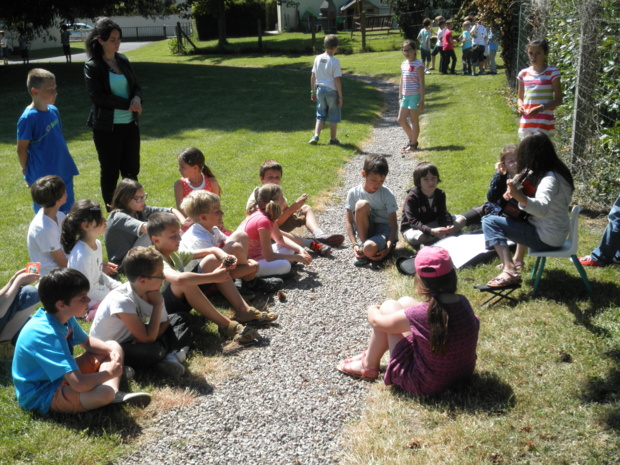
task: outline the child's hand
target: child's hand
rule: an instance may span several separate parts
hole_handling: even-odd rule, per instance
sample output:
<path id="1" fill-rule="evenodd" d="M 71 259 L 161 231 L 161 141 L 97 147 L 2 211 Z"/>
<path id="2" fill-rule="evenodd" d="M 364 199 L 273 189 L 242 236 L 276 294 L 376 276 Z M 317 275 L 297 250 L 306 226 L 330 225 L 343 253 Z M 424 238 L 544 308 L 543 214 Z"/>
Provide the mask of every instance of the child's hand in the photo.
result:
<path id="1" fill-rule="evenodd" d="M 523 105 L 519 105 L 517 109 L 519 115 L 523 116 L 527 114 L 525 109 Z"/>
<path id="2" fill-rule="evenodd" d="M 113 378 L 117 378 L 121 376 L 123 373 L 123 366 L 120 362 L 120 360 L 110 360 L 110 361 L 106 363 L 108 372 Z"/>
<path id="3" fill-rule="evenodd" d="M 159 305 L 163 304 L 163 297 L 160 291 L 159 290 L 156 290 L 152 291 L 148 291 L 143 297 L 145 301 L 155 307 Z"/>
<path id="4" fill-rule="evenodd" d="M 225 265 L 222 264 L 212 272 L 208 274 L 211 283 L 222 283 L 227 281 L 230 277 L 229 273 Z"/>
<path id="5" fill-rule="evenodd" d="M 102 266 L 102 270 L 106 275 L 113 276 L 117 273 L 119 267 L 115 264 L 110 262 L 103 262 Z"/>
<path id="6" fill-rule="evenodd" d="M 311 101 L 316 102 L 317 96 L 316 98 L 316 93 L 314 92 L 315 93 L 311 93 Z"/>
<path id="7" fill-rule="evenodd" d="M 303 249 L 294 255 L 295 259 L 295 261 L 301 263 L 305 265 L 309 265 L 312 261 L 312 257 L 304 250 Z"/>
<path id="8" fill-rule="evenodd" d="M 459 230 L 454 228 L 454 226 L 453 225 L 445 227 L 446 231 L 446 235 L 449 235 L 454 234 L 459 232 Z"/>
<path id="9" fill-rule="evenodd" d="M 182 228 L 188 228 L 194 224 L 193 220 L 191 218 L 187 217 L 186 217 L 182 225 Z"/>
<path id="10" fill-rule="evenodd" d="M 495 169 L 497 173 L 504 175 L 506 174 L 505 164 L 502 162 L 497 162 L 495 165 Z"/>
<path id="11" fill-rule="evenodd" d="M 361 247 L 357 244 L 356 243 L 353 247 L 354 254 L 356 258 L 362 258 L 365 256 L 363 251 L 363 247 Z"/>
<path id="12" fill-rule="evenodd" d="M 302 207 L 306 202 L 308 197 L 308 195 L 304 193 L 297 199 L 294 205 L 295 207 L 295 211 Z"/>
<path id="13" fill-rule="evenodd" d="M 23 286 L 31 284 L 37 281 L 40 277 L 40 275 L 36 273 L 27 273 L 25 268 L 17 272 L 12 278 L 19 286 Z"/>
<path id="14" fill-rule="evenodd" d="M 433 228 L 430 233 L 434 236 L 442 239 L 446 237 L 448 234 L 449 229 L 445 227 L 440 227 L 436 228 Z"/>
<path id="15" fill-rule="evenodd" d="M 223 260 L 222 263 L 226 268 L 226 269 L 230 271 L 235 269 L 237 265 L 237 258 L 233 255 L 226 255 Z"/>

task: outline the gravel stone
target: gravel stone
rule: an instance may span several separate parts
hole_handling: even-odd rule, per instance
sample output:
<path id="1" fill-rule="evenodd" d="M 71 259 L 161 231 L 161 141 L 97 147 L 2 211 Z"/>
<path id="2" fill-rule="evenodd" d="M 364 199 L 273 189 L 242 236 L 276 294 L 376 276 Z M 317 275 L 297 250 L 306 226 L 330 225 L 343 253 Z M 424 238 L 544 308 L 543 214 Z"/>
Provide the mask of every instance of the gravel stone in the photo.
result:
<path id="1" fill-rule="evenodd" d="M 352 265 L 352 252 L 348 241 L 340 248 L 333 248 L 332 258 L 315 257 L 310 266 L 297 268 L 298 277 L 285 283 L 286 302 L 275 301 L 274 310 L 279 314 L 278 325 L 259 330 L 265 341 L 227 359 L 232 374 L 191 405 L 162 413 L 145 435 L 151 438 L 136 452 L 119 460 L 122 464 L 176 464 L 187 463 L 232 464 L 327 464 L 340 462 L 339 449 L 344 424 L 360 418 L 370 384 L 343 375 L 335 369 L 336 362 L 364 350 L 370 332 L 366 317 L 366 307 L 386 299 L 384 270 L 367 267 L 357 268 Z M 322 229 L 328 232 L 344 232 L 345 228 L 343 204 L 349 189 L 360 183 L 363 160 L 368 153 L 380 153 L 387 157 L 390 169 L 385 185 L 393 191 L 400 205 L 412 181 L 414 156 L 399 153 L 406 137 L 396 121 L 398 108 L 398 89 L 395 84 L 362 76 L 346 76 L 372 84 L 384 94 L 386 110 L 376 123 L 372 137 L 361 153 L 354 155 L 344 168 L 342 184 L 333 194 L 334 203 L 321 213 L 319 219 Z"/>

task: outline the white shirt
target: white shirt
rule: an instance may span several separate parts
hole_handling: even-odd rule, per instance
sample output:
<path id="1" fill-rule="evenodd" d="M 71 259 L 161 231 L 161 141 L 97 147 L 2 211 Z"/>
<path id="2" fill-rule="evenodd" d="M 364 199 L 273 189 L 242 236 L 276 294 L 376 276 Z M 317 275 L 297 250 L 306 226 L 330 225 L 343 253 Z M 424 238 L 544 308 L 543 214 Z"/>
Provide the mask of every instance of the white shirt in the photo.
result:
<path id="1" fill-rule="evenodd" d="M 334 79 L 342 76 L 340 61 L 336 58 L 325 53 L 323 53 L 315 58 L 312 70 L 316 78 L 316 85 L 327 87 L 333 90 L 337 90 Z"/>
<path id="2" fill-rule="evenodd" d="M 95 318 L 91 327 L 89 335 L 96 338 L 104 341 L 109 340 L 113 340 L 119 343 L 131 341 L 134 337 L 117 314 L 136 314 L 146 326 L 153 312 L 153 306 L 138 296 L 133 289 L 130 282 L 126 282 L 108 294 L 104 299 L 97 310 Z M 168 315 L 164 307 L 161 313 L 161 322 L 168 321 Z"/>
<path id="3" fill-rule="evenodd" d="M 45 215 L 42 207 L 37 213 L 29 226 L 27 237 L 27 246 L 31 262 L 37 262 L 41 263 L 40 274 L 42 277 L 58 266 L 50 253 L 62 249 L 60 240 L 62 228 L 62 224 L 66 215 L 62 212 L 58 211 L 56 215 L 56 221 Z"/>
<path id="4" fill-rule="evenodd" d="M 345 206 L 347 210 L 355 211 L 355 206 L 358 200 L 366 200 L 370 203 L 371 213 L 371 220 L 375 223 L 380 223 L 389 224 L 389 215 L 397 211 L 398 207 L 396 200 L 392 192 L 389 188 L 382 186 L 374 193 L 370 193 L 364 190 L 361 184 L 349 190 Z"/>
<path id="5" fill-rule="evenodd" d="M 180 245 L 180 250 L 185 251 L 193 251 L 214 247 L 221 248 L 226 242 L 227 238 L 216 225 L 211 231 L 208 230 L 198 223 L 194 223 L 183 235 Z M 186 267 L 187 270 L 193 270 L 200 261 L 202 259 L 193 259 Z"/>
<path id="6" fill-rule="evenodd" d="M 80 240 L 75 245 L 68 257 L 68 267 L 78 270 L 86 276 L 90 284 L 90 289 L 87 296 L 91 299 L 91 306 L 103 300 L 111 290 L 121 286 L 121 282 L 114 280 L 102 271 L 102 266 L 103 262 L 101 244 L 99 240 L 96 241 L 96 249 L 94 250 L 87 244 Z"/>

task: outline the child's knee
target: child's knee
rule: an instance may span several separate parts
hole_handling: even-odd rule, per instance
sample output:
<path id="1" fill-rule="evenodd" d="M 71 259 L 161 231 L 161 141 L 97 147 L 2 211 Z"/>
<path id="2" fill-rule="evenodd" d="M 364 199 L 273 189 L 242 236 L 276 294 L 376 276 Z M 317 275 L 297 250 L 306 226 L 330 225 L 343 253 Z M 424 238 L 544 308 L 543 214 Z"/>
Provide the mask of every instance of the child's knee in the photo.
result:
<path id="1" fill-rule="evenodd" d="M 247 233 L 243 231 L 234 231 L 229 237 L 224 247 L 223 246 L 224 251 L 229 244 L 230 243 L 239 243 L 243 246 L 248 245 L 249 243 L 249 237 Z"/>
<path id="2" fill-rule="evenodd" d="M 370 240 L 366 240 L 366 242 L 364 242 L 363 250 L 364 254 L 368 257 L 371 257 L 375 255 L 379 252 L 379 247 L 374 241 Z"/>
<path id="3" fill-rule="evenodd" d="M 206 256 L 200 261 L 200 266 L 203 272 L 210 272 L 214 270 L 221 264 L 221 262 L 215 255 L 211 254 L 210 254 Z"/>
<path id="4" fill-rule="evenodd" d="M 365 200 L 358 200 L 355 205 L 355 213 L 356 217 L 359 213 L 365 214 L 364 213 L 368 216 L 370 215 L 370 205 L 369 201 Z"/>
<path id="5" fill-rule="evenodd" d="M 308 215 L 313 213 L 312 207 L 309 205 L 305 204 L 301 207 L 301 210 L 304 214 Z"/>

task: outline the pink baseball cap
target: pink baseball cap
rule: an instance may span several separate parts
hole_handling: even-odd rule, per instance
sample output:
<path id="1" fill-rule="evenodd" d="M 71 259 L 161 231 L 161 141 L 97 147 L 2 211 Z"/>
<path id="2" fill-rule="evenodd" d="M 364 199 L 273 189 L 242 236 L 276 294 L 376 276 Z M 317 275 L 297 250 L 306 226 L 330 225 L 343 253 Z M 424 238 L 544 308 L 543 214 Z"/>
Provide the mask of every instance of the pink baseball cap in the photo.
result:
<path id="1" fill-rule="evenodd" d="M 443 248 L 435 246 L 425 246 L 419 251 L 415 257 L 415 268 L 418 275 L 424 278 L 433 278 L 446 275 L 454 269 L 454 266 L 450 256 L 447 250 Z"/>

